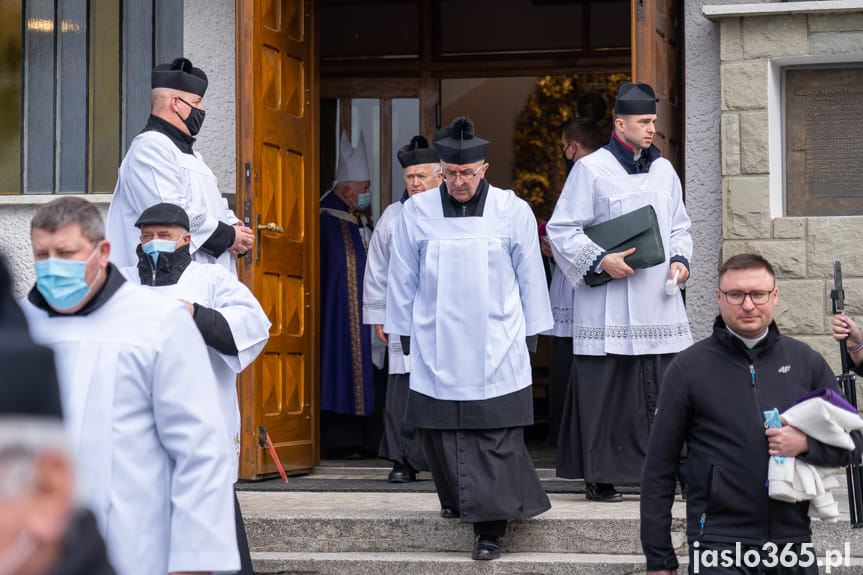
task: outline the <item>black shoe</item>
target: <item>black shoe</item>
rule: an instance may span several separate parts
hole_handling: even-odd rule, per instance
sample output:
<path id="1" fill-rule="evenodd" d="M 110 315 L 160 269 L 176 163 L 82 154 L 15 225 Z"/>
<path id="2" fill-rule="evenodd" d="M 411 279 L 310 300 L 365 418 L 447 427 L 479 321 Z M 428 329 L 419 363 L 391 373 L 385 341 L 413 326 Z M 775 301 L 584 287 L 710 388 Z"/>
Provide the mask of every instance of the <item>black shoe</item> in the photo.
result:
<path id="1" fill-rule="evenodd" d="M 388 475 L 388 481 L 391 483 L 408 483 L 416 480 L 416 472 L 408 467 L 396 462 Z"/>
<path id="2" fill-rule="evenodd" d="M 500 558 L 500 550 L 499 537 L 495 536 L 489 536 L 477 535 L 475 541 L 474 549 L 472 555 L 472 559 L 477 560 L 492 560 Z"/>
<path id="3" fill-rule="evenodd" d="M 460 513 L 452 508 L 445 507 L 441 509 L 440 515 L 444 518 L 449 519 L 460 518 Z"/>
<path id="4" fill-rule="evenodd" d="M 612 484 L 598 483 L 591 483 L 586 485 L 586 496 L 587 500 L 601 502 L 617 502 L 622 501 L 622 494 L 616 490 Z"/>

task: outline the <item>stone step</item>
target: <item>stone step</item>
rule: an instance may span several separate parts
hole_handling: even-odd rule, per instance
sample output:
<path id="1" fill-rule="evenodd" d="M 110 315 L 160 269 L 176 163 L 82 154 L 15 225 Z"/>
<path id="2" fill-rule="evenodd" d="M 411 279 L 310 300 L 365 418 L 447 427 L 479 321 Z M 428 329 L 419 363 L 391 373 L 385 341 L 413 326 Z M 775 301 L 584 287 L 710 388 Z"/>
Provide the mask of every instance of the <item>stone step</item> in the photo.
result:
<path id="1" fill-rule="evenodd" d="M 426 493 L 238 492 L 252 551 L 262 552 L 327 554 L 359 552 L 372 553 L 413 552 L 421 553 L 450 552 L 465 554 L 471 550 L 473 539 L 472 526 L 453 519 L 440 518 L 437 496 Z M 583 495 L 550 494 L 552 509 L 531 520 L 511 522 L 502 544 L 503 553 L 641 555 L 638 496 L 626 495 L 621 503 L 596 503 L 586 501 Z M 851 557 L 863 557 L 863 529 L 850 529 L 846 515 L 837 523 L 814 522 L 813 539 L 816 554 L 821 557 L 829 549 L 843 552 L 848 542 Z M 686 556 L 684 502 L 678 497 L 673 508 L 672 538 L 679 556 Z M 847 509 L 847 500 L 841 492 L 836 494 L 841 508 Z"/>
<path id="2" fill-rule="evenodd" d="M 426 552 L 449 551 L 470 551 L 474 534 L 471 525 L 455 519 L 444 519 L 439 516 L 439 501 L 434 493 L 390 493 L 238 492 L 252 550 L 278 552 L 382 552 L 405 551 Z M 639 504 L 637 496 L 627 496 L 619 503 L 586 502 L 583 495 L 550 494 L 552 508 L 535 519 L 511 522 L 503 542 L 503 552 L 640 554 L 639 529 Z M 673 510 L 676 545 L 683 545 L 683 503 L 679 500 Z"/>
<path id="3" fill-rule="evenodd" d="M 644 575 L 646 566 L 642 555 L 620 555 L 561 553 L 504 553 L 500 559 L 488 562 L 472 560 L 467 553 L 442 552 L 435 553 L 413 552 L 375 553 L 371 552 L 319 553 L 299 552 L 287 553 L 271 552 L 254 552 L 252 556 L 255 572 L 260 575 L 403 575 L 407 573 L 414 575 L 521 575 L 534 574 L 557 575 Z M 863 572 L 863 559 L 853 558 L 845 565 L 819 568 L 819 573 L 830 573 L 842 575 L 851 575 Z M 687 573 L 687 561 L 681 560 L 680 573 Z"/>
<path id="4" fill-rule="evenodd" d="M 564 575 L 643 575 L 645 568 L 644 557 L 636 555 L 586 555 L 570 553 L 504 553 L 500 559 L 492 561 L 473 561 L 467 553 L 443 552 L 433 553 L 426 552 L 372 553 L 367 552 L 321 553 L 296 552 L 287 553 L 256 552 L 252 556 L 256 574 L 301 575 L 405 575 L 476 575 L 503 574 L 522 575 L 529 574 Z"/>

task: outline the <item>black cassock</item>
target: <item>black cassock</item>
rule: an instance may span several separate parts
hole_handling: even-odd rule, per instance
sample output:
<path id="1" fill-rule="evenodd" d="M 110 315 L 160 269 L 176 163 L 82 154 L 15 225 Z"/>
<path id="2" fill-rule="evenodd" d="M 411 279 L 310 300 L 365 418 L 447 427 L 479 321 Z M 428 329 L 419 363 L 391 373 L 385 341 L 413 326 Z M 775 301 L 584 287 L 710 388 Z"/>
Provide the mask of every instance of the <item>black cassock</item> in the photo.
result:
<path id="1" fill-rule="evenodd" d="M 676 354 L 632 356 L 574 356 L 562 415 L 557 454 L 557 476 L 571 479 L 583 478 L 587 483 L 610 483 L 616 485 L 639 485 L 651 425 L 659 392 L 662 375 Z"/>
<path id="2" fill-rule="evenodd" d="M 460 512 L 461 521 L 471 523 L 531 518 L 552 507 L 534 467 L 524 442 L 523 427 L 533 424 L 532 388 L 528 387 L 506 395 L 485 400 L 465 401 L 440 400 L 413 391 L 409 392 L 405 420 L 421 429 L 425 455 L 434 480 L 441 506 Z"/>

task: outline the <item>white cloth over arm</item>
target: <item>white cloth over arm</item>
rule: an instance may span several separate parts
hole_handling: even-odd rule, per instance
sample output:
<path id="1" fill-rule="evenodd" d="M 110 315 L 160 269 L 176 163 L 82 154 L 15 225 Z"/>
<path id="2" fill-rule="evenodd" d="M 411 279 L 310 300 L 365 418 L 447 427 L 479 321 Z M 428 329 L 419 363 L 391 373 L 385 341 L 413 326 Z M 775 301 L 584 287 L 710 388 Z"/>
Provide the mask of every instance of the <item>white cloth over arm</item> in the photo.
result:
<path id="1" fill-rule="evenodd" d="M 683 205 L 680 181 L 670 163 L 661 157 L 655 160 L 647 173 L 630 175 L 608 150 L 602 148 L 578 161 L 568 177 L 547 229 L 556 261 L 575 290 L 573 308 L 573 352 L 580 355 L 600 355 L 611 354 L 632 355 L 673 353 L 688 347 L 692 341 L 681 293 L 665 294 L 665 283 L 669 275 L 671 257 L 679 256 L 691 260 L 692 242 L 689 232 L 690 222 Z M 648 204 L 652 205 L 657 215 L 666 257 L 665 262 L 652 267 L 636 270 L 634 275 L 613 280 L 602 286 L 589 287 L 584 284 L 584 274 L 593 270 L 602 249 L 584 234 L 585 228 L 631 212 Z"/>
<path id="2" fill-rule="evenodd" d="M 139 242 L 140 230 L 133 224 L 145 209 L 157 203 L 166 202 L 182 206 L 189 216 L 192 240 L 190 249 L 195 260 L 204 263 L 219 263 L 236 277 L 236 260 L 227 250 L 217 258 L 199 251 L 216 229 L 219 221 L 232 225 L 239 221 L 228 207 L 227 200 L 219 194 L 217 179 L 198 153 L 185 154 L 166 136 L 156 131 L 148 131 L 140 134 L 134 139 L 119 169 L 118 179 L 106 221 L 106 236 L 112 245 L 111 260 L 117 267 L 134 266 L 137 262 L 135 250 Z"/>
<path id="3" fill-rule="evenodd" d="M 363 289 L 363 323 L 374 325 L 384 325 L 386 314 L 387 277 L 393 231 L 402 209 L 402 202 L 396 202 L 387 207 L 381 216 L 374 230 L 368 249 Z M 401 341 L 397 336 L 389 339 L 388 349 L 389 355 L 389 374 L 403 374 L 409 372 L 409 357 L 402 352 Z M 374 332 L 372 336 L 374 342 L 379 339 Z"/>
<path id="4" fill-rule="evenodd" d="M 511 191 L 490 186 L 482 217 L 443 217 L 440 193 L 418 194 L 405 204 L 395 229 L 389 267 L 385 332 L 411 336 L 411 389 L 438 399 L 457 400 L 482 400 L 518 391 L 531 384 L 530 364 L 525 337 L 550 328 L 553 324 L 534 217 L 528 205 Z"/>
<path id="5" fill-rule="evenodd" d="M 809 517 L 835 522 L 839 516 L 839 509 L 830 490 L 840 487 L 837 478 L 841 468 L 828 468 L 812 465 L 795 457 L 786 457 L 782 459 L 770 457 L 768 472 L 769 496 L 774 499 L 791 502 L 810 500 Z M 855 447 L 849 431 L 863 429 L 863 421 L 858 414 L 847 411 L 816 396 L 793 406 L 782 414 L 785 424 L 790 425 L 809 436 L 824 444 L 851 450 Z"/>
<path id="6" fill-rule="evenodd" d="M 79 463 L 79 478 L 85 503 L 93 510 L 106 541 L 110 559 L 119 575 L 162 575 L 175 571 L 225 571 L 240 568 L 236 542 L 230 454 L 222 435 L 224 426 L 214 377 L 202 338 L 185 307 L 125 282 L 105 304 L 87 316 L 51 317 L 25 300 L 21 305 L 28 317 L 33 339 L 54 349 L 66 423 Z"/>

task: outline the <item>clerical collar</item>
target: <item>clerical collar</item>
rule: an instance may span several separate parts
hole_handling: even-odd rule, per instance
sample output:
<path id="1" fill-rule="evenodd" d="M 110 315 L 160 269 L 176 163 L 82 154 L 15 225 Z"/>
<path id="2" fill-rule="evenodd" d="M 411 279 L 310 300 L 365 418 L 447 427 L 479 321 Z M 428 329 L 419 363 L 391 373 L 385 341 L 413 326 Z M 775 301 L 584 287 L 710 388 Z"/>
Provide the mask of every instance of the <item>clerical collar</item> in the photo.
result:
<path id="1" fill-rule="evenodd" d="M 769 327 L 765 329 L 763 333 L 759 336 L 755 338 L 746 338 L 738 334 L 734 331 L 726 324 L 726 328 L 729 333 L 741 340 L 744 345 L 749 349 L 753 349 L 759 342 L 766 338 L 769 332 Z"/>
<path id="2" fill-rule="evenodd" d="M 479 183 L 476 191 L 472 197 L 465 202 L 461 202 L 451 196 L 448 191 L 446 186 L 446 182 L 442 183 L 440 187 L 444 217 L 482 217 L 484 210 L 484 206 L 488 192 L 489 184 L 486 179 L 482 179 Z"/>
<path id="3" fill-rule="evenodd" d="M 163 119 L 155 115 L 151 114 L 149 117 L 146 125 L 142 132 L 153 131 L 159 132 L 167 136 L 177 147 L 182 152 L 188 154 L 193 154 L 192 146 L 195 141 L 195 138 Z"/>
<path id="4" fill-rule="evenodd" d="M 191 262 L 191 257 L 189 244 L 182 246 L 172 253 L 158 252 L 156 265 L 151 256 L 143 252 L 142 246 L 139 244 L 136 251 L 138 258 L 138 273 L 142 285 L 153 286 L 164 286 L 176 284 L 184 271 Z"/>
<path id="5" fill-rule="evenodd" d="M 103 306 L 118 290 L 126 280 L 113 264 L 109 263 L 105 269 L 106 279 L 99 291 L 79 310 L 73 313 L 60 313 L 55 311 L 47 302 L 35 285 L 28 294 L 28 299 L 32 304 L 38 308 L 46 311 L 50 317 L 79 316 L 86 316 Z"/>
<path id="6" fill-rule="evenodd" d="M 649 171 L 652 164 L 657 158 L 661 157 L 661 151 L 653 144 L 646 150 L 642 150 L 637 160 L 634 157 L 634 149 L 619 139 L 613 131 L 609 143 L 604 148 L 611 152 L 629 174 L 639 174 Z"/>

